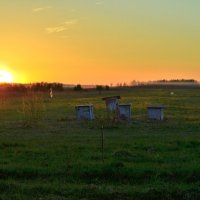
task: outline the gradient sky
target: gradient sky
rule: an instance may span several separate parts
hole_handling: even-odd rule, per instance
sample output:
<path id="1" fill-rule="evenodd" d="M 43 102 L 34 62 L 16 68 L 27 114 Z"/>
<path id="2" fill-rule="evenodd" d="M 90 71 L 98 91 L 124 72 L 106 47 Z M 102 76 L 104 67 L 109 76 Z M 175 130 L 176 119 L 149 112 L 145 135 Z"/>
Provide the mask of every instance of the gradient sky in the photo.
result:
<path id="1" fill-rule="evenodd" d="M 192 78 L 200 80 L 200 0 L 1 0 L 0 5 L 0 69 L 8 71 L 12 73 L 15 82 L 33 82 L 40 81 L 89 84 L 106 84 L 122 82 L 129 82 L 133 80 L 152 80 L 163 79 Z"/>

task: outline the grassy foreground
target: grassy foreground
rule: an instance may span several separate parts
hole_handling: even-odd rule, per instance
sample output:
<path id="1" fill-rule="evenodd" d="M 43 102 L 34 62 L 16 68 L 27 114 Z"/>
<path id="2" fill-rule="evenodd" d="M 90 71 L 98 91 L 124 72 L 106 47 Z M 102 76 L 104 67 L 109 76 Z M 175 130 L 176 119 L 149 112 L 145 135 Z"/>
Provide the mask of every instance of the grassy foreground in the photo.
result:
<path id="1" fill-rule="evenodd" d="M 50 100 L 47 94 L 41 94 L 25 96 L 17 94 L 0 94 L 0 199 L 18 199 L 22 200 L 29 199 L 47 200 L 84 199 L 180 199 L 200 199 L 200 89 L 158 90 L 133 89 L 131 90 L 112 91 L 99 95 L 95 92 L 66 92 L 55 94 L 55 98 Z M 105 106 L 101 98 L 110 95 L 122 95 L 121 103 L 132 103 L 133 119 L 130 124 L 121 123 L 116 124 L 106 120 Z M 76 122 L 74 106 L 79 104 L 93 104 L 95 108 L 95 114 L 96 120 L 92 122 Z M 165 116 L 165 121 L 160 123 L 148 121 L 146 107 L 152 103 L 166 105 Z M 104 162 L 102 162 L 101 147 L 101 125 L 104 125 Z M 174 91 L 174 95 L 169 94 Z"/>

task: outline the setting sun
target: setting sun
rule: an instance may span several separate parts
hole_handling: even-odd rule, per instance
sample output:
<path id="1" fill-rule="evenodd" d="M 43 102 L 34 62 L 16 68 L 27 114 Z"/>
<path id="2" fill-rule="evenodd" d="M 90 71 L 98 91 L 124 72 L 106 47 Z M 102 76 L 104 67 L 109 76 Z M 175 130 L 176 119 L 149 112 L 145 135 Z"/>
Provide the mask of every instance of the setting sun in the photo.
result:
<path id="1" fill-rule="evenodd" d="M 13 80 L 12 76 L 9 72 L 2 70 L 0 70 L 0 83 L 9 83 L 13 82 Z"/>

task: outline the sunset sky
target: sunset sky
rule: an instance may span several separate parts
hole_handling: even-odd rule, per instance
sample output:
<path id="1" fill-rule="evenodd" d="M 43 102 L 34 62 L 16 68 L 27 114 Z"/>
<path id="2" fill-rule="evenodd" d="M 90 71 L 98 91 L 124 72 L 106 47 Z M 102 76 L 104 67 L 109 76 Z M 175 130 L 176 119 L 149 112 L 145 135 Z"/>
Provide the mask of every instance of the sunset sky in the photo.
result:
<path id="1" fill-rule="evenodd" d="M 144 81 L 162 79 L 193 78 L 200 81 L 200 0 L 1 0 L 0 5 L 0 70 L 8 71 L 12 74 L 14 82 L 34 82 L 41 81 L 69 83 L 92 84 L 106 84 L 122 82 L 130 82 L 134 80 Z"/>

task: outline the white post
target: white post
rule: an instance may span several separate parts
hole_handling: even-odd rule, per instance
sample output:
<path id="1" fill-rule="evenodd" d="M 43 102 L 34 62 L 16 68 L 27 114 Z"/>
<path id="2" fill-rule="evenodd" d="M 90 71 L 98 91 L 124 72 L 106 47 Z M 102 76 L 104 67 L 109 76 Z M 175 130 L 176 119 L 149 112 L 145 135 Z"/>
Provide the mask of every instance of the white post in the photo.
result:
<path id="1" fill-rule="evenodd" d="M 51 87 L 50 90 L 50 98 L 53 98 L 53 91 Z"/>

